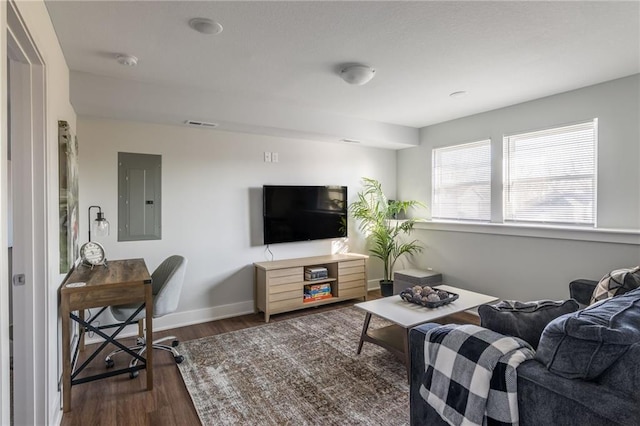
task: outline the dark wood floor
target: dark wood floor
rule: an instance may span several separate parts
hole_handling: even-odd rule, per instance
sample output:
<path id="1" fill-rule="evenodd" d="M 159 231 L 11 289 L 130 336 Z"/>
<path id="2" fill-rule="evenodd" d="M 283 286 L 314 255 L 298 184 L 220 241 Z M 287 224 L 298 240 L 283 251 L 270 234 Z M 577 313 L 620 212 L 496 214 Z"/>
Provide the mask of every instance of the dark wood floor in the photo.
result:
<path id="1" fill-rule="evenodd" d="M 133 380 L 126 374 L 88 383 L 76 385 L 72 389 L 72 410 L 63 416 L 62 425 L 128 425 L 198 425 L 200 422 L 180 374 L 171 355 L 163 351 L 155 351 L 154 356 L 154 389 L 148 393 L 145 388 L 146 380 L 144 370 L 140 372 L 139 377 Z M 186 341 L 264 324 L 263 314 L 252 314 L 154 333 L 154 339 L 172 334 L 182 341 Z M 272 316 L 270 322 L 282 321 L 291 318 L 350 306 L 358 300 L 333 304 Z M 109 351 L 105 350 L 103 354 L 92 362 L 87 368 L 87 375 L 103 372 L 105 367 L 102 361 Z M 441 322 L 470 322 L 477 323 L 477 317 L 462 313 Z M 128 361 L 128 357 L 121 355 L 116 361 L 116 368 L 125 366 Z M 378 291 L 371 291 L 369 295 L 369 300 L 381 297 Z M 133 339 L 124 341 L 133 344 Z"/>

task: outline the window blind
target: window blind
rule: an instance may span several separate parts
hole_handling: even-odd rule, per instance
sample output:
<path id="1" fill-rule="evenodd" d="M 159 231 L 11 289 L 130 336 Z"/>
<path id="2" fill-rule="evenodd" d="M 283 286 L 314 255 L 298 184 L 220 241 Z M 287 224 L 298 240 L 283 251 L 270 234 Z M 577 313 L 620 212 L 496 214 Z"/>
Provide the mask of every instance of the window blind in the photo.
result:
<path id="1" fill-rule="evenodd" d="M 513 135 L 504 138 L 504 191 L 505 221 L 518 222 L 549 223 L 596 226 L 596 168 L 597 118 L 587 122 L 539 131 Z"/>
<path id="2" fill-rule="evenodd" d="M 446 219 L 480 221 L 490 221 L 491 217 L 491 141 L 486 139 L 481 141 L 433 149 L 432 154 L 433 177 L 432 182 L 432 217 L 436 219 Z"/>

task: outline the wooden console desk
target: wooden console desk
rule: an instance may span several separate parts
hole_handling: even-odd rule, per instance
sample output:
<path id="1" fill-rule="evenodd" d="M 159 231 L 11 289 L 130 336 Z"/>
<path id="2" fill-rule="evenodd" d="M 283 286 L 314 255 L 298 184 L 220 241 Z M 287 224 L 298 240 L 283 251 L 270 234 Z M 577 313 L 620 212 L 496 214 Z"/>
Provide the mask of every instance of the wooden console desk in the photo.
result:
<path id="1" fill-rule="evenodd" d="M 63 411 L 68 412 L 71 408 L 71 389 L 73 385 L 129 372 L 140 369 L 146 369 L 147 390 L 153 390 L 153 375 L 152 362 L 153 350 L 146 350 L 146 357 L 141 364 L 135 367 L 113 370 L 97 375 L 76 379 L 76 375 L 110 342 L 121 349 L 126 347 L 114 339 L 130 321 L 117 325 L 118 329 L 110 335 L 101 331 L 104 327 L 96 327 L 84 321 L 84 310 L 139 302 L 146 311 L 146 343 L 148 348 L 152 347 L 152 329 L 153 305 L 151 277 L 143 259 L 110 260 L 107 267 L 101 266 L 89 267 L 80 265 L 69 275 L 60 288 L 60 311 L 62 322 L 63 380 Z M 84 349 L 84 334 L 86 330 L 92 331 L 106 340 L 97 348 L 77 370 L 74 365 L 79 351 Z M 79 339 L 72 361 L 71 334 L 71 320 L 77 321 L 80 325 Z M 85 282 L 84 286 L 74 287 L 67 284 Z M 75 316 L 74 311 L 78 311 L 79 315 Z"/>

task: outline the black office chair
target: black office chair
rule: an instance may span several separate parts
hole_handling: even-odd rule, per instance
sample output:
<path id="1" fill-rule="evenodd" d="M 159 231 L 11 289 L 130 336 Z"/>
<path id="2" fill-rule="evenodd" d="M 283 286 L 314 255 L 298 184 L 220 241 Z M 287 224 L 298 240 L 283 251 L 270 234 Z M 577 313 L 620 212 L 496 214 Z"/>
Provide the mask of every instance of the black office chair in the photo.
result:
<path id="1" fill-rule="evenodd" d="M 187 263 L 187 259 L 181 256 L 173 255 L 162 262 L 152 274 L 153 312 L 153 318 L 161 317 L 167 314 L 175 312 L 177 308 L 184 280 Z M 176 363 L 180 363 L 185 359 L 175 348 L 180 344 L 175 336 L 168 336 L 153 341 L 153 348 L 171 352 Z M 146 326 L 142 327 L 145 316 L 145 309 L 132 319 L 138 321 L 139 333 L 135 346 L 128 348 L 142 356 L 146 349 Z M 140 306 L 135 304 L 111 306 L 110 309 L 113 317 L 120 322 L 126 321 Z M 104 360 L 108 369 L 114 366 L 113 356 L 124 351 L 119 349 L 110 353 Z M 132 367 L 137 364 L 138 358 L 133 358 L 128 366 Z M 137 377 L 138 371 L 130 372 L 130 378 Z M 171 346 L 160 343 L 172 340 Z"/>

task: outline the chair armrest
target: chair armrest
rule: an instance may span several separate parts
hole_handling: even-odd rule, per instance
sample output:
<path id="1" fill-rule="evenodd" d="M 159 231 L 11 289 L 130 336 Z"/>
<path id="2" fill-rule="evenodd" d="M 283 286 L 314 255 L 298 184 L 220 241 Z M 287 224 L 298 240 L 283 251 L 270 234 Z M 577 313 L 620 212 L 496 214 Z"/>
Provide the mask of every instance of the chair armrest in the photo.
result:
<path id="1" fill-rule="evenodd" d="M 593 291 L 599 282 L 591 280 L 585 279 L 578 279 L 571 282 L 569 286 L 570 288 L 570 297 L 576 300 L 579 304 L 584 305 L 589 305 Z"/>
<path id="2" fill-rule="evenodd" d="M 540 424 L 540 419 L 554 419 L 554 424 L 571 425 L 610 426 L 615 425 L 637 425 L 637 419 L 640 419 L 640 402 L 621 391 L 590 381 L 575 379 L 568 379 L 551 373 L 537 360 L 524 361 L 517 369 L 518 379 L 518 402 L 521 425 Z"/>

